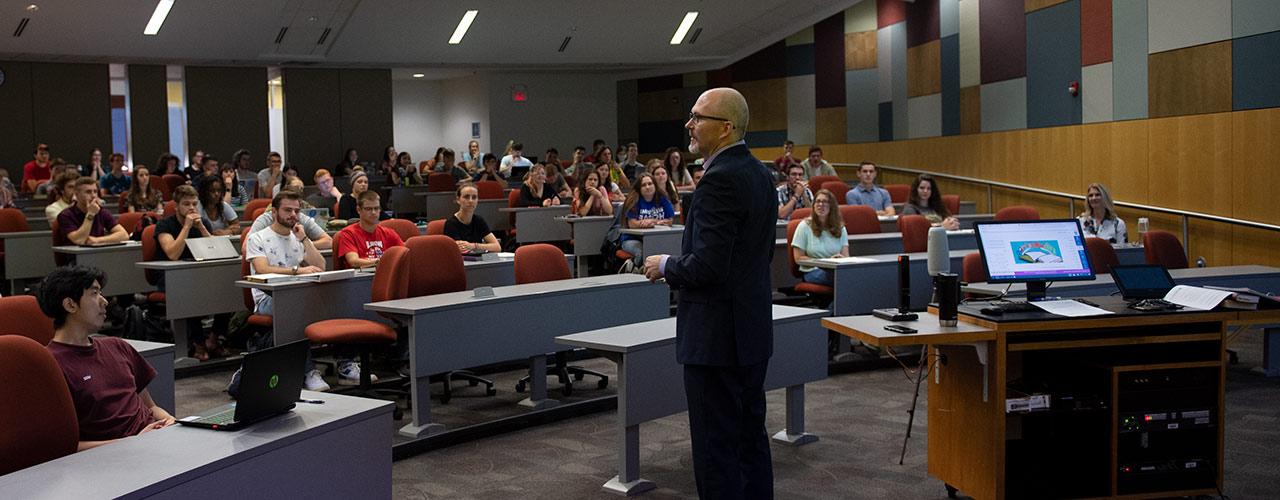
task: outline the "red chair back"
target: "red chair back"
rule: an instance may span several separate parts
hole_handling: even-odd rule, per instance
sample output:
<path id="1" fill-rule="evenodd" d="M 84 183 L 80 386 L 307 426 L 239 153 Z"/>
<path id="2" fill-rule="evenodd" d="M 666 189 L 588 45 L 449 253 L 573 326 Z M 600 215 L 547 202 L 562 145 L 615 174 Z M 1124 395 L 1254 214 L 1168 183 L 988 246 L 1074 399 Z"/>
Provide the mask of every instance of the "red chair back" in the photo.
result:
<path id="1" fill-rule="evenodd" d="M 1034 207 L 1026 206 L 1010 206 L 1003 208 L 996 212 L 993 220 L 1000 221 L 1033 220 L 1040 220 L 1039 212 Z"/>
<path id="2" fill-rule="evenodd" d="M 444 229 L 446 221 L 445 219 L 436 219 L 438 220 L 429 221 L 426 228 L 426 235 L 444 235 Z"/>
<path id="3" fill-rule="evenodd" d="M 420 235 L 416 225 L 411 221 L 404 219 L 397 219 L 393 218 L 382 221 L 378 224 L 395 232 L 399 235 L 402 241 L 407 241 L 411 238 Z"/>
<path id="4" fill-rule="evenodd" d="M 542 243 L 525 245 L 517 248 L 515 254 L 514 268 L 516 284 L 520 284 L 569 279 L 572 277 L 564 252 L 554 245 Z"/>
<path id="5" fill-rule="evenodd" d="M 63 246 L 71 244 L 66 237 L 60 232 L 57 218 L 48 220 L 51 232 L 51 240 L 53 246 Z M 66 254 L 53 252 L 53 257 L 56 266 L 61 267 L 67 265 L 71 262 L 71 258 Z"/>
<path id="6" fill-rule="evenodd" d="M 167 216 L 173 215 L 176 211 L 176 202 L 172 201 L 166 201 L 163 205 L 164 215 Z"/>
<path id="7" fill-rule="evenodd" d="M 118 224 L 122 226 L 128 233 L 133 234 L 136 229 L 136 227 L 141 218 L 150 212 L 129 212 L 120 214 L 117 218 Z"/>
<path id="8" fill-rule="evenodd" d="M 808 182 L 810 190 L 815 193 L 822 187 L 824 183 L 833 181 L 838 182 L 844 182 L 837 176 L 821 175 L 817 176 L 811 177 Z"/>
<path id="9" fill-rule="evenodd" d="M 960 208 L 960 195 L 951 194 L 949 195 L 943 195 L 942 198 L 943 203 L 949 215 L 954 216 L 959 214 Z"/>
<path id="10" fill-rule="evenodd" d="M 407 267 L 409 263 L 409 251 L 407 247 L 397 246 L 385 250 L 381 258 L 380 258 L 371 289 L 371 301 L 375 302 L 398 299 L 406 297 L 408 292 L 409 274 Z"/>
<path id="11" fill-rule="evenodd" d="M 251 224 L 257 220 L 257 218 L 261 216 L 265 211 L 267 207 L 256 207 L 251 212 L 247 211 L 245 212 L 250 215 L 248 220 Z"/>
<path id="12" fill-rule="evenodd" d="M 909 199 L 910 193 L 910 185 L 904 184 L 889 184 L 884 186 L 884 187 L 889 193 L 892 203 L 905 203 Z"/>
<path id="13" fill-rule="evenodd" d="M 826 189 L 832 192 L 835 196 L 837 205 L 842 205 L 846 203 L 846 195 L 849 189 L 848 185 L 842 181 L 827 181 L 821 185 L 821 189 Z"/>
<path id="14" fill-rule="evenodd" d="M 155 234 L 156 225 L 153 224 L 144 228 L 141 237 L 141 241 L 143 261 L 147 262 L 159 260 L 161 253 Z M 148 269 L 143 271 L 147 283 L 153 286 L 157 285 L 163 272 L 155 270 Z M 163 260 L 168 260 L 166 256 Z"/>
<path id="15" fill-rule="evenodd" d="M 440 172 L 441 173 L 431 173 L 427 179 L 427 188 L 428 192 L 450 192 L 454 190 L 456 186 L 456 181 L 452 174 Z"/>
<path id="16" fill-rule="evenodd" d="M 789 220 L 799 220 L 807 218 L 811 215 L 813 209 L 809 208 L 801 208 L 793 210 Z"/>
<path id="17" fill-rule="evenodd" d="M 467 284 L 462 257 L 454 240 L 446 236 L 438 235 L 425 235 L 411 237 L 405 241 L 409 251 L 410 261 L 408 267 L 409 283 L 406 297 L 414 297 L 461 291 L 466 290 Z"/>
<path id="18" fill-rule="evenodd" d="M 927 218 L 921 215 L 904 215 L 899 217 L 897 222 L 902 237 L 904 252 L 911 253 L 927 251 L 928 233 L 931 225 Z"/>
<path id="19" fill-rule="evenodd" d="M 501 199 L 503 196 L 503 185 L 500 182 L 487 180 L 474 183 L 477 189 L 477 194 L 479 199 Z"/>
<path id="20" fill-rule="evenodd" d="M 877 215 L 874 209 L 868 206 L 862 205 L 841 205 L 839 209 L 847 231 L 849 235 L 858 234 L 875 234 L 881 232 L 881 226 Z"/>
<path id="21" fill-rule="evenodd" d="M 344 231 L 339 231 L 332 236 L 332 247 L 333 270 L 341 270 L 350 268 L 348 267 L 345 257 L 336 250 L 340 247 L 340 242 L 346 239 L 348 234 Z"/>
<path id="22" fill-rule="evenodd" d="M 520 190 L 514 189 L 510 191 L 508 198 L 508 208 L 517 208 L 520 195 Z M 509 223 L 512 228 L 515 228 L 516 224 L 516 214 L 513 212 L 509 214 Z"/>
<path id="23" fill-rule="evenodd" d="M 244 208 L 243 213 L 250 216 L 250 220 L 256 220 L 256 214 L 261 214 L 257 210 L 270 206 L 271 200 L 270 198 L 255 198 L 247 202 Z M 166 206 L 166 214 L 169 214 L 168 208 Z"/>
<path id="24" fill-rule="evenodd" d="M 1120 265 L 1117 254 L 1109 242 L 1100 238 L 1092 237 L 1086 237 L 1085 241 L 1087 254 L 1092 268 L 1096 274 L 1110 273 L 1112 267 Z"/>
<path id="25" fill-rule="evenodd" d="M 792 275 L 797 278 L 802 278 L 803 274 L 799 269 L 794 257 L 794 253 L 792 249 L 792 244 L 796 230 L 801 221 L 800 219 L 794 219 L 789 221 L 787 227 L 787 242 L 786 249 L 789 265 L 789 269 Z"/>
<path id="26" fill-rule="evenodd" d="M 25 216 L 21 210 L 16 208 L 5 208 L 0 210 L 0 233 L 29 231 L 29 226 Z M 4 240 L 0 238 L 0 252 L 4 252 Z"/>
<path id="27" fill-rule="evenodd" d="M 161 192 L 165 200 L 172 200 L 172 194 L 177 187 L 185 184 L 187 179 L 183 176 L 178 174 L 166 174 L 162 177 L 162 181 L 157 187 Z"/>
<path id="28" fill-rule="evenodd" d="M 241 235 L 241 248 L 240 252 L 241 262 L 241 276 L 247 276 L 252 274 L 250 263 L 247 261 L 245 249 L 247 245 L 247 239 L 250 233 L 251 228 L 243 228 Z M 246 309 L 252 312 L 255 310 L 255 304 L 252 297 L 251 289 L 247 288 L 242 288 L 242 299 Z"/>
<path id="29" fill-rule="evenodd" d="M 56 361 L 43 345 L 27 337 L 15 335 L 0 336 L 0 380 L 8 381 L 0 386 L 0 400 L 6 403 L 0 406 L 0 447 L 0 476 L 77 452 L 79 433 L 76 411 L 64 377 Z"/>
<path id="30" fill-rule="evenodd" d="M 962 280 L 968 283 L 972 283 L 985 282 L 989 280 L 987 270 L 979 252 L 975 251 L 965 255 L 962 262 Z"/>
<path id="31" fill-rule="evenodd" d="M 52 339 L 54 335 L 54 326 L 51 318 L 45 315 L 40 308 L 35 296 L 27 295 L 16 295 L 5 297 L 0 297 L 0 317 L 6 320 L 0 323 L 0 335 L 20 335 L 34 340 L 42 345 L 47 345 Z"/>
<path id="32" fill-rule="evenodd" d="M 1182 245 L 1174 234 L 1165 231 L 1153 230 L 1147 232 L 1143 240 L 1145 260 L 1148 264 L 1156 264 L 1161 265 L 1168 269 L 1182 269 L 1190 267 Z"/>

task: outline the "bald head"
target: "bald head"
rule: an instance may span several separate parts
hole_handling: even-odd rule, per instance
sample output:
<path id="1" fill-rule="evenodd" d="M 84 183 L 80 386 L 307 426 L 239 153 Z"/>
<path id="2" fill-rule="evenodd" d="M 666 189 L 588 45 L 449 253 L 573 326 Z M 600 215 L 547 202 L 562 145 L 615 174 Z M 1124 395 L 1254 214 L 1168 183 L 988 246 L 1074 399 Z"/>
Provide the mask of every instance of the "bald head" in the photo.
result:
<path id="1" fill-rule="evenodd" d="M 708 99 L 708 105 L 715 115 L 728 119 L 733 126 L 731 141 L 735 142 L 742 139 L 747 129 L 749 120 L 749 107 L 743 95 L 735 89 L 726 87 L 707 90 L 702 96 Z"/>
<path id="2" fill-rule="evenodd" d="M 731 88 L 715 88 L 701 94 L 691 109 L 690 120 L 684 125 L 690 136 L 689 152 L 701 155 L 705 158 L 722 148 L 741 140 L 745 135 L 749 119 L 749 111 L 745 98 L 737 91 Z"/>

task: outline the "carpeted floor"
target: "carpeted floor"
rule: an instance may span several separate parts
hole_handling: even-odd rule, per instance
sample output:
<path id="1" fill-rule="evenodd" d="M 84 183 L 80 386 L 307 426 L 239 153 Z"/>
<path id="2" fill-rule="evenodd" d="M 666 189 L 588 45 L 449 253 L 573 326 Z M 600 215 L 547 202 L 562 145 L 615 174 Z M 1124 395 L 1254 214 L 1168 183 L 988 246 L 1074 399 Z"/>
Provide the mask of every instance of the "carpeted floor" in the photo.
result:
<path id="1" fill-rule="evenodd" d="M 820 441 L 800 448 L 772 445 L 776 496 L 783 499 L 854 498 L 942 499 L 947 497 L 942 482 L 928 476 L 926 463 L 927 401 L 924 393 L 904 465 L 897 465 L 913 385 L 897 367 L 836 375 L 806 387 L 807 430 L 820 436 Z M 613 412 L 598 413 L 432 451 L 394 463 L 393 473 L 395 498 L 504 499 L 516 498 L 541 499 L 617 498 L 601 491 L 599 486 L 616 474 L 616 432 Z M 1225 494 L 1236 500 L 1280 498 L 1280 379 L 1267 379 L 1247 371 L 1262 362 L 1260 334 L 1248 333 L 1234 347 L 1240 352 L 1241 363 L 1229 369 L 1227 387 Z M 644 498 L 696 498 L 690 460 L 686 414 L 678 414 L 641 426 L 642 476 L 659 486 Z M 515 370 L 492 375 L 498 382 L 498 397 L 482 397 L 476 388 L 461 388 L 450 405 L 433 405 L 433 417 L 452 428 L 495 418 L 520 414 L 524 409 L 514 404 L 525 396 L 511 389 L 522 372 Z M 227 401 L 222 390 L 230 373 L 214 373 L 177 381 L 178 414 L 182 416 Z M 614 387 L 598 391 L 591 380 L 576 385 L 573 398 L 563 398 L 557 391 L 551 396 L 569 402 L 613 393 Z M 771 432 L 782 428 L 782 390 L 770 392 L 768 426 Z M 577 363 L 612 374 L 613 364 L 601 358 Z M 335 459 L 341 460 L 341 450 L 335 450 Z"/>

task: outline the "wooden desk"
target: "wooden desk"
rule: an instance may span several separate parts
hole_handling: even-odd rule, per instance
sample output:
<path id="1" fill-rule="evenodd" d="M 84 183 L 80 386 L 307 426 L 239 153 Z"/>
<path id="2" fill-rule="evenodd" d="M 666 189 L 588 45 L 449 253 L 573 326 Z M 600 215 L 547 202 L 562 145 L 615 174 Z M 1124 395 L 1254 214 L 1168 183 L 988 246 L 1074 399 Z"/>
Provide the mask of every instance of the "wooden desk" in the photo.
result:
<path id="1" fill-rule="evenodd" d="M 412 409 L 413 422 L 399 430 L 402 435 L 420 437 L 444 431 L 444 426 L 431 421 L 428 376 L 496 362 L 527 358 L 531 360 L 531 394 L 520 404 L 538 409 L 554 405 L 555 401 L 546 398 L 545 353 L 563 349 L 554 342 L 556 336 L 668 317 L 669 313 L 669 289 L 664 285 L 651 283 L 641 275 L 623 274 L 499 287 L 493 289 L 494 297 L 477 298 L 469 291 L 365 304 L 368 310 L 406 317 L 409 325 Z M 627 304 L 627 307 L 602 307 L 602 304 Z"/>
<path id="2" fill-rule="evenodd" d="M 156 376 L 147 387 L 155 402 L 172 415 L 176 414 L 175 397 L 175 384 L 173 344 L 160 343 L 137 340 L 125 339 L 157 372 Z"/>
<path id="3" fill-rule="evenodd" d="M 23 291 L 20 286 L 22 281 L 40 279 L 56 268 L 52 255 L 52 242 L 51 231 L 46 230 L 38 231 L 10 232 L 0 232 L 0 241 L 4 241 L 4 278 L 10 282 L 10 289 L 12 294 L 19 294 Z"/>
<path id="4" fill-rule="evenodd" d="M 234 283 L 241 278 L 240 259 L 233 258 L 198 262 L 194 261 L 163 261 L 139 262 L 134 264 L 137 268 L 156 270 L 164 273 L 166 301 L 166 315 L 174 332 L 176 365 L 180 367 L 198 364 L 196 360 L 186 357 L 188 344 L 185 319 L 223 313 L 237 312 L 245 309 L 242 292 Z"/>
<path id="5" fill-rule="evenodd" d="M 256 498 L 392 498 L 392 436 L 385 431 L 390 424 L 394 402 L 304 391 L 303 398 L 324 400 L 322 405 L 299 403 L 293 411 L 230 433 L 175 425 L 0 476 L 0 490 L 8 498 L 61 500 L 75 498 L 158 498 L 221 499 L 242 498 L 247 494 Z"/>
<path id="6" fill-rule="evenodd" d="M 655 255 L 680 255 L 682 251 L 681 243 L 684 229 L 684 225 L 673 225 L 671 226 L 657 226 L 653 228 L 641 229 L 632 229 L 624 228 L 620 230 L 621 234 L 629 236 L 640 241 L 642 246 L 642 255 L 646 256 Z"/>
<path id="7" fill-rule="evenodd" d="M 75 245 L 57 246 L 52 247 L 53 252 L 73 256 L 78 265 L 95 267 L 107 273 L 108 277 L 102 295 L 111 296 L 128 295 L 136 293 L 152 291 L 156 288 L 146 281 L 143 270 L 133 265 L 142 261 L 142 242 L 128 241 L 123 245 L 96 247 Z"/>
<path id="8" fill-rule="evenodd" d="M 569 214 L 571 207 L 566 204 L 547 207 L 499 208 L 501 218 L 514 212 L 517 241 L 522 244 L 527 243 L 554 241 L 567 241 L 571 239 L 570 226 L 555 219 Z"/>
<path id="9" fill-rule="evenodd" d="M 683 383 L 683 368 L 676 361 L 676 318 L 666 318 L 557 337 L 556 343 L 589 349 L 601 353 L 617 364 L 618 418 L 618 474 L 603 485 L 603 491 L 631 496 L 652 489 L 657 485 L 639 475 L 640 443 L 640 424 L 687 410 L 687 403 Z M 826 335 L 818 320 L 827 312 L 813 309 L 773 305 L 773 351 L 764 385 L 766 390 L 786 387 L 785 406 L 786 410 L 785 427 L 773 436 L 773 441 L 798 446 L 817 441 L 818 436 L 804 432 L 804 384 L 826 378 Z"/>
<path id="10" fill-rule="evenodd" d="M 1257 265 L 1241 265 L 1198 268 L 1176 269 L 1169 270 L 1171 276 L 1177 284 L 1201 286 L 1210 285 L 1233 287 L 1247 287 L 1262 291 L 1280 291 L 1280 268 Z M 1050 295 L 1068 297 L 1079 297 L 1109 294 L 1117 290 L 1111 274 L 1098 274 L 1093 281 L 1066 281 L 1054 283 L 1049 289 Z M 1018 297 L 1025 296 L 1025 285 L 1021 283 L 1005 284 L 980 282 L 967 284 L 961 287 L 963 292 L 981 295 L 998 295 L 1008 289 L 1008 295 Z"/>
<path id="11" fill-rule="evenodd" d="M 1126 309 L 1121 298 L 1097 297 L 1089 299 L 1117 314 L 1102 317 L 1063 318 L 1041 313 L 1011 313 L 998 320 L 980 315 L 975 308 L 962 307 L 961 324 L 954 328 L 940 328 L 931 314 L 909 325 L 919 328 L 919 334 L 904 335 L 883 331 L 884 321 L 866 316 L 824 318 L 825 327 L 873 345 L 926 344 L 933 361 L 928 387 L 928 470 L 931 475 L 977 499 L 1132 496 L 1136 498 L 1213 495 L 1221 485 L 1225 393 L 1224 328 L 1238 315 L 1233 312 L 1184 312 L 1142 313 Z M 1173 410 L 1207 411 L 1208 427 L 1202 422 L 1150 431 L 1151 448 L 1140 450 L 1148 434 L 1125 427 L 1142 421 L 1142 416 Z M 1005 400 L 1020 391 L 1049 393 L 1055 397 L 1048 412 L 1006 412 Z M 1179 403 L 1158 396 L 1166 392 L 1148 392 L 1153 404 L 1134 397 L 1132 388 L 1158 391 L 1165 376 L 1205 382 L 1178 389 Z M 1134 471 L 1151 464 L 1180 468 L 1189 462 L 1197 468 L 1156 475 L 1150 483 Z M 1165 451 L 1179 435 L 1194 442 L 1182 454 Z"/>

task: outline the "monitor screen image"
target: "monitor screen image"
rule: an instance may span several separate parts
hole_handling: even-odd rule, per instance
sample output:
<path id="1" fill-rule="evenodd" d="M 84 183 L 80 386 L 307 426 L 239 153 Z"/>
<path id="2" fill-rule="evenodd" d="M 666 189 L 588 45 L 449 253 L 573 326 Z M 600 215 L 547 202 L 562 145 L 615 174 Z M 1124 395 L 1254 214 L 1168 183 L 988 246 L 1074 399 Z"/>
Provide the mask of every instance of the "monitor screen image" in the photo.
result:
<path id="1" fill-rule="evenodd" d="M 976 237 L 991 283 L 1093 280 L 1094 275 L 1089 262 L 1084 240 L 1078 221 L 1074 219 L 1054 220 L 983 222 L 975 223 Z"/>

